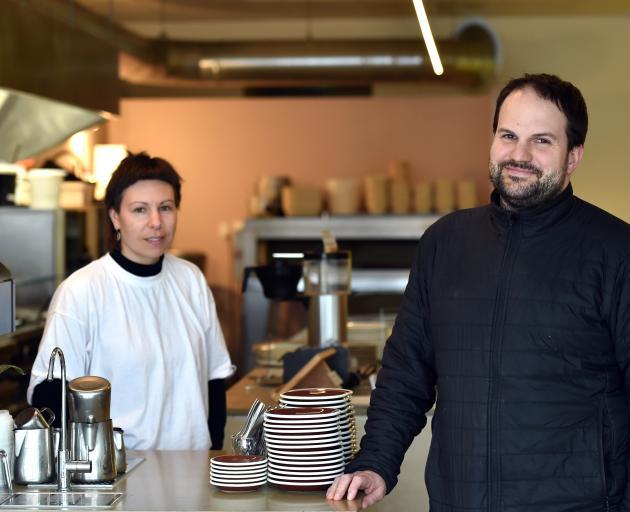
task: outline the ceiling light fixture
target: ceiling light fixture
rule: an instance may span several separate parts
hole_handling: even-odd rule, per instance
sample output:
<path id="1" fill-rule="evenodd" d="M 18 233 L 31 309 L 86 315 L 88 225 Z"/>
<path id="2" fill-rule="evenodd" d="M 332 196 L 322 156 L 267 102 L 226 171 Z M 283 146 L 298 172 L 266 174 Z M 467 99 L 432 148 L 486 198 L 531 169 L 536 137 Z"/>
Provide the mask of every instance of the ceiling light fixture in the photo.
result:
<path id="1" fill-rule="evenodd" d="M 431 30 L 426 12 L 422 0 L 413 0 L 414 6 L 422 34 L 433 69 L 434 73 L 437 75 L 442 75 L 444 71 L 440 58 Z"/>

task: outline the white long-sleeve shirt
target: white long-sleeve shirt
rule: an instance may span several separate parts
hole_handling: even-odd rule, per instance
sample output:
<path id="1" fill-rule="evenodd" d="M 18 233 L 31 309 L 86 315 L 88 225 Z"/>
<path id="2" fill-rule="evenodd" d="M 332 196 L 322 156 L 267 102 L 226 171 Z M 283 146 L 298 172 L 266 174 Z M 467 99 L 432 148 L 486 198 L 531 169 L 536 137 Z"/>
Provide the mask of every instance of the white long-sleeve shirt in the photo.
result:
<path id="1" fill-rule="evenodd" d="M 148 277 L 140 277 L 126 271 L 108 254 L 70 275 L 57 289 L 50 305 L 46 326 L 32 370 L 27 397 L 31 401 L 34 387 L 46 378 L 50 353 L 58 345 L 64 352 L 68 380 L 84 375 L 97 375 L 108 379 L 112 385 L 111 414 L 114 426 L 124 429 L 126 446 L 131 449 L 170 449 L 205 450 L 211 447 L 207 424 L 208 410 L 208 380 L 230 377 L 233 369 L 217 316 L 214 300 L 201 271 L 191 263 L 169 254 L 165 255 L 160 274 Z M 60 365 L 55 363 L 55 377 L 60 379 Z"/>

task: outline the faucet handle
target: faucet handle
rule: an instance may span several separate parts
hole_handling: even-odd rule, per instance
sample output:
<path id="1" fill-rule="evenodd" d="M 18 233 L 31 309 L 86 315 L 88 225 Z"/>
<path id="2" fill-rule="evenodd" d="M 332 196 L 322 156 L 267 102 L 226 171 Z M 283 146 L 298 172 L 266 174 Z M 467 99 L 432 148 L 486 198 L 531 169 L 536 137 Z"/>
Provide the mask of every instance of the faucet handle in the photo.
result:
<path id="1" fill-rule="evenodd" d="M 66 469 L 71 472 L 90 472 L 92 469 L 92 462 L 88 460 L 70 460 L 66 462 Z"/>

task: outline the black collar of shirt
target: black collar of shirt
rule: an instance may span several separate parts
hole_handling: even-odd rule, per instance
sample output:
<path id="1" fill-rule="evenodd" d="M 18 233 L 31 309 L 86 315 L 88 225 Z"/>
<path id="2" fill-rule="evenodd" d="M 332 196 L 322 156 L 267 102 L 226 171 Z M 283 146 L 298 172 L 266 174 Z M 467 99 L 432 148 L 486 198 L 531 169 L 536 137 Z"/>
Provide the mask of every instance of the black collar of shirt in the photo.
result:
<path id="1" fill-rule="evenodd" d="M 157 275 L 161 272 L 164 255 L 162 255 L 157 263 L 145 265 L 137 263 L 129 259 L 122 254 L 119 249 L 113 249 L 110 253 L 111 257 L 126 271 L 140 277 L 148 277 Z"/>

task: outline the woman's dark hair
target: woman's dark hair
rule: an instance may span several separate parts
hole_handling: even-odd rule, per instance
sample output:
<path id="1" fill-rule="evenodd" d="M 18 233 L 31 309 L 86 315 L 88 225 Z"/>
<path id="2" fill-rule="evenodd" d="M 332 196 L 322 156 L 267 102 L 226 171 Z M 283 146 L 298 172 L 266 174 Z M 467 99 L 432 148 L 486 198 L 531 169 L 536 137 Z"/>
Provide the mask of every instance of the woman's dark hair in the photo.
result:
<path id="1" fill-rule="evenodd" d="M 107 213 L 111 208 L 120 213 L 121 202 L 125 190 L 140 180 L 158 180 L 170 184 L 174 191 L 175 206 L 179 208 L 181 197 L 181 177 L 169 162 L 162 158 L 149 156 L 145 151 L 134 154 L 130 153 L 127 157 L 122 160 L 112 175 L 107 187 L 104 200 Z M 110 222 L 112 241 L 115 240 L 115 231 L 113 226 Z"/>
<path id="2" fill-rule="evenodd" d="M 145 152 L 142 152 L 134 154 L 130 154 L 122 160 L 117 168 L 112 175 L 107 187 L 105 195 L 105 205 L 107 212 L 112 208 L 119 213 L 123 194 L 126 189 L 141 180 L 159 180 L 168 183 L 173 187 L 175 198 L 175 204 L 178 208 L 181 200 L 181 178 L 177 172 L 169 162 L 159 157 L 151 157 Z"/>
<path id="3" fill-rule="evenodd" d="M 579 89 L 569 82 L 565 81 L 554 75 L 546 74 L 526 74 L 519 78 L 513 79 L 506 84 L 497 97 L 493 123 L 493 134 L 497 129 L 498 119 L 501 107 L 508 95 L 514 91 L 530 87 L 542 98 L 553 102 L 564 114 L 567 120 L 566 129 L 569 150 L 584 144 L 588 127 L 588 116 L 585 101 Z"/>

